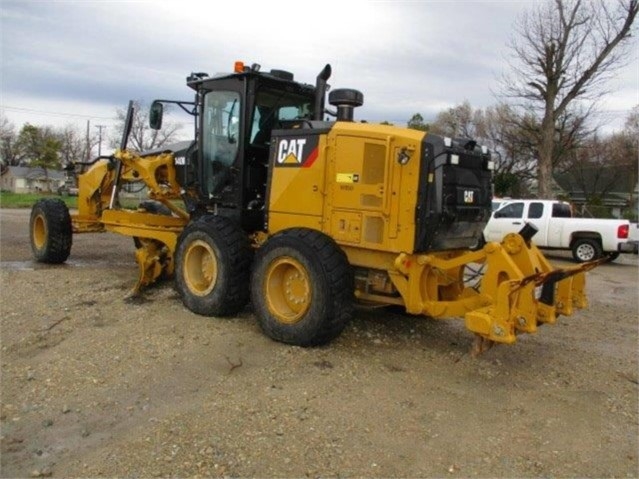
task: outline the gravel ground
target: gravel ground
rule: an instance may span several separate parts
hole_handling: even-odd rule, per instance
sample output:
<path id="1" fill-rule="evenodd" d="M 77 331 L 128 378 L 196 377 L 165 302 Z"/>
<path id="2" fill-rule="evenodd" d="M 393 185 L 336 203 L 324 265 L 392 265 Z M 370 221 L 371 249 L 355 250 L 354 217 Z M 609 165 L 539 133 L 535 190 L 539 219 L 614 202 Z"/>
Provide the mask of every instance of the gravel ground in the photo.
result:
<path id="1" fill-rule="evenodd" d="M 636 256 L 625 256 L 588 274 L 589 309 L 519 339 L 515 345 L 495 347 L 476 359 L 469 355 L 472 338 L 459 320 L 437 321 L 397 314 L 386 309 L 359 309 L 355 319 L 340 337 L 326 347 L 306 349 L 278 344 L 262 335 L 249 307 L 235 318 L 218 319 L 201 317 L 185 310 L 169 282 L 147 290 L 140 300 L 125 299 L 137 278 L 132 239 L 110 234 L 76 236 L 69 263 L 57 266 L 33 264 L 29 251 L 27 210 L 0 210 L 1 392 L 1 477 L 10 477 L 486 477 L 638 477 L 638 264 Z M 552 263 L 567 265 L 567 254 L 550 256 Z"/>

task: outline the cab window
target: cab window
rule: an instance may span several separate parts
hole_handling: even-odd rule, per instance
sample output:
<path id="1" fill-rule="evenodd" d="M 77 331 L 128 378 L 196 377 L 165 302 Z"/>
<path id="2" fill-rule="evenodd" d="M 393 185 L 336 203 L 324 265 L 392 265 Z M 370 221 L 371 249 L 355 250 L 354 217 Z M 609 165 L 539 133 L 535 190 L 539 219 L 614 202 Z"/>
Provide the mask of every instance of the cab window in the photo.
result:
<path id="1" fill-rule="evenodd" d="M 238 151 L 238 142 L 240 114 L 241 109 L 239 93 L 231 91 L 214 91 L 208 93 L 205 98 L 203 116 L 202 143 L 206 182 L 209 194 L 215 194 L 220 192 L 226 184 L 230 175 L 230 167 L 235 161 Z"/>
<path id="2" fill-rule="evenodd" d="M 277 128 L 278 122 L 289 120 L 306 119 L 311 119 L 312 114 L 313 100 L 312 98 L 289 92 L 284 92 L 267 88 L 263 88 L 257 92 L 250 137 L 250 143 L 255 146 L 269 146 L 272 129 Z"/>

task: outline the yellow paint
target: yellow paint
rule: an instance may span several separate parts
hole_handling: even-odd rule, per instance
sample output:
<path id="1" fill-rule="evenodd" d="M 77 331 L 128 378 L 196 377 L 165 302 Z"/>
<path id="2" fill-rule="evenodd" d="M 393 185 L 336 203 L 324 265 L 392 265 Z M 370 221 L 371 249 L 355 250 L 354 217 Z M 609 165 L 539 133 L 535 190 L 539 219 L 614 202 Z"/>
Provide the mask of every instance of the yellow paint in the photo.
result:
<path id="1" fill-rule="evenodd" d="M 264 289 L 263 294 L 270 312 L 278 322 L 289 325 L 297 323 L 302 319 L 309 309 L 312 303 L 312 287 L 309 274 L 305 267 L 295 258 L 288 256 L 283 256 L 270 263 L 265 274 Z"/>
<path id="2" fill-rule="evenodd" d="M 318 147 L 318 158 L 310 168 L 301 167 L 274 167 L 272 171 L 272 179 L 268 193 L 269 201 L 268 209 L 269 213 L 270 232 L 274 233 L 280 229 L 291 227 L 294 223 L 286 223 L 284 218 L 290 218 L 299 221 L 301 216 L 314 217 L 318 220 L 322 217 L 325 165 L 326 146 L 325 135 L 320 140 Z M 300 220 L 305 224 L 317 222 L 308 220 Z M 278 217 L 281 213 L 285 216 Z"/>
<path id="3" fill-rule="evenodd" d="M 149 189 L 149 197 L 166 205 L 176 216 L 167 216 L 119 209 L 116 204 L 113 210 L 109 208 L 115 180 L 117 162 L 111 163 L 106 160 L 99 160 L 78 178 L 79 190 L 78 203 L 78 214 L 71 216 L 73 233 L 103 232 L 109 231 L 137 238 L 140 246 L 136 251 L 136 259 L 140 272 L 135 291 L 151 283 L 164 273 L 169 277 L 174 272 L 174 255 L 178 236 L 188 221 L 190 215 L 169 201 L 180 197 L 180 188 L 177 182 L 173 155 L 169 153 L 142 157 L 130 151 L 116 151 L 114 158 L 122 163 L 121 184 L 129 182 L 144 182 Z"/>
<path id="4" fill-rule="evenodd" d="M 272 234 L 291 228 L 311 228 L 331 236 L 345 253 L 354 270 L 356 298 L 370 303 L 403 305 L 408 312 L 436 318 L 463 318 L 466 328 L 488 341 L 514 343 L 519 333 L 534 333 L 540 324 L 556 322 L 558 316 L 572 314 L 574 309 L 586 307 L 585 272 L 596 264 L 587 264 L 557 272 L 534 245 L 528 244 L 518 234 L 508 235 L 501 244 L 491 243 L 476 252 L 464 250 L 415 255 L 415 214 L 420 174 L 422 132 L 369 124 L 337 122 L 330 132 L 319 137 L 317 160 L 309 167 L 282 166 L 272 168 L 267 217 L 269 231 L 252 233 L 254 247 L 259 248 Z M 168 206 L 175 215 L 167 216 L 108 208 L 116 174 L 114 166 L 101 159 L 80 178 L 79 213 L 72 217 L 74 232 L 110 231 L 138 238 L 136 257 L 140 272 L 137 288 L 150 284 L 163 274 L 172 274 L 177 239 L 190 217 L 169 201 L 180 196 L 171 154 L 163 154 L 141 158 L 130 152 L 117 152 L 115 156 L 123 164 L 122 181 L 143 181 L 150 187 L 150 197 Z M 270 312 L 284 324 L 295 324 L 312 304 L 312 288 L 308 273 L 298 260 L 283 256 L 268 270 L 264 293 Z M 186 278 L 191 290 L 205 294 L 214 286 L 217 273 L 217 259 L 205 243 L 194 243 L 187 255 Z M 535 292 L 548 281 L 556 281 L 554 304 L 539 303 Z M 483 278 L 473 287 L 465 281 L 469 264 L 484 268 Z M 36 222 L 36 243 L 45 234 Z M 296 159 L 290 156 L 284 162 L 295 163 Z"/>
<path id="5" fill-rule="evenodd" d="M 345 252 L 351 265 L 355 268 L 355 297 L 371 303 L 404 305 L 407 312 L 437 318 L 464 318 L 467 329 L 490 341 L 512 344 L 519 333 L 534 333 L 541 323 L 554 323 L 559 315 L 571 315 L 574 309 L 586 305 L 583 266 L 564 271 L 566 278 L 557 283 L 555 301 L 552 305 L 540 304 L 535 295 L 541 285 L 556 278 L 553 268 L 534 245 L 528 244 L 517 234 L 508 235 L 501 244 L 492 243 L 477 251 L 455 251 L 414 255 L 415 219 L 423 132 L 396 129 L 378 125 L 338 122 L 329 133 L 320 138 L 319 156 L 312 168 L 275 168 L 273 172 L 269 219 L 269 235 L 288 228 L 305 227 L 319 230 L 332 237 Z M 485 267 L 483 277 L 474 288 L 464 282 L 468 264 Z M 426 181 L 433 182 L 430 174 Z"/>

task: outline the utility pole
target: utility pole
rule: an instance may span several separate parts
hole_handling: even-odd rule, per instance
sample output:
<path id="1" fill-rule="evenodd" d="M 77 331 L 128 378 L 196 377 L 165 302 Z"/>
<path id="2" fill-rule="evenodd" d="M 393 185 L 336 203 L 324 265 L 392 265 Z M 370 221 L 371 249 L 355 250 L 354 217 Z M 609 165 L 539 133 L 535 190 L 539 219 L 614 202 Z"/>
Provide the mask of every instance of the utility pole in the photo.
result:
<path id="1" fill-rule="evenodd" d="M 107 127 L 104 125 L 95 125 L 96 128 L 98 128 L 99 132 L 98 154 L 98 156 L 101 156 L 101 152 L 102 134 L 102 130 Z"/>

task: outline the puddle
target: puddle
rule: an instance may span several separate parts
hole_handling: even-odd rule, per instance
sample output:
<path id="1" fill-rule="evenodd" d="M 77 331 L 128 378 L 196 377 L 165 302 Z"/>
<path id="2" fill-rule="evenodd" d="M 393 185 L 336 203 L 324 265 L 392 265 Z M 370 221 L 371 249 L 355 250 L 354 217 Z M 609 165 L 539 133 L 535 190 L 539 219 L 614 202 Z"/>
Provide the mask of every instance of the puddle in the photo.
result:
<path id="1" fill-rule="evenodd" d="M 131 263 L 130 261 L 94 261 L 68 260 L 64 263 L 60 264 L 49 264 L 36 262 L 32 260 L 26 261 L 0 261 L 0 269 L 4 270 L 19 271 L 27 271 L 66 268 L 73 268 L 77 267 L 82 268 L 86 268 L 124 266 L 135 266 L 135 263 Z"/>

